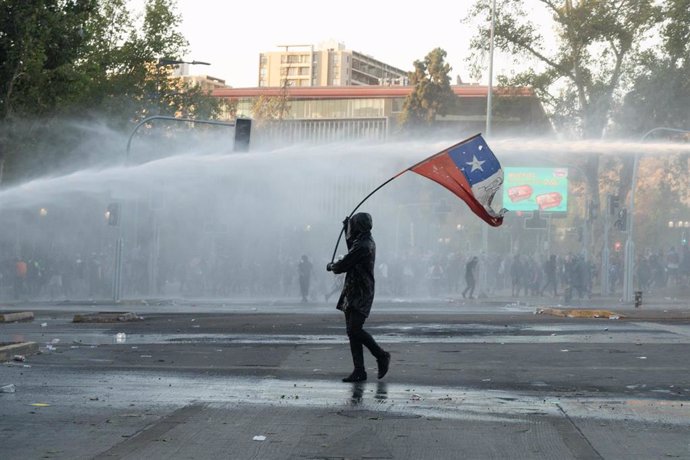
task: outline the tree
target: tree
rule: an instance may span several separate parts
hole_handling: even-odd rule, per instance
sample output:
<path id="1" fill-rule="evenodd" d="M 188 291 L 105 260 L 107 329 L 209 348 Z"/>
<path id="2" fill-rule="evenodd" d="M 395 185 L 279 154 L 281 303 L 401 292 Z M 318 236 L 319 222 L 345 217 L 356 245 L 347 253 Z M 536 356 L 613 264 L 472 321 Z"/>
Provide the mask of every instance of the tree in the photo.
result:
<path id="1" fill-rule="evenodd" d="M 288 78 L 291 72 L 291 63 L 288 63 L 287 68 L 281 71 L 284 78 L 281 86 L 279 95 L 275 96 L 261 95 L 255 100 L 252 106 L 252 116 L 259 126 L 266 122 L 274 120 L 282 121 L 289 113 L 291 109 L 289 99 L 289 93 L 290 81 Z"/>
<path id="2" fill-rule="evenodd" d="M 522 0 L 499 0 L 495 17 L 495 45 L 497 49 L 513 55 L 515 59 L 527 58 L 536 63 L 534 67 L 502 81 L 512 86 L 531 86 L 550 112 L 554 123 L 562 133 L 586 139 L 601 139 L 609 122 L 612 106 L 624 74 L 649 32 L 658 23 L 659 11 L 654 0 L 534 0 L 551 12 L 553 22 L 540 28 L 529 19 L 534 16 L 527 9 L 530 5 Z M 599 206 L 599 155 L 588 155 L 583 167 L 587 176 L 589 193 Z M 489 47 L 489 27 L 482 27 L 470 45 L 475 51 L 475 58 Z M 469 17 L 486 20 L 490 13 L 489 1 L 478 1 Z M 553 35 L 546 35 L 539 30 L 553 31 Z"/>
<path id="3" fill-rule="evenodd" d="M 656 127 L 664 127 L 690 130 L 690 38 L 690 0 L 666 0 L 662 5 L 661 40 L 655 47 L 640 55 L 635 64 L 635 72 L 632 78 L 630 90 L 626 93 L 614 119 L 616 132 L 620 135 L 638 137 Z M 664 201 L 655 202 L 649 210 L 637 205 L 641 215 L 649 216 L 655 205 L 666 210 L 669 203 L 690 203 L 690 179 L 687 175 L 689 158 L 685 155 L 673 155 L 665 160 L 664 171 L 674 171 L 658 183 L 650 182 L 645 190 L 665 188 Z M 621 173 L 621 192 L 627 194 L 632 178 L 633 161 L 630 160 L 624 163 Z M 664 138 L 681 136 L 665 131 L 658 134 Z M 642 203 L 650 201 L 641 199 Z"/>
<path id="4" fill-rule="evenodd" d="M 653 49 L 643 53 L 637 61 L 631 89 L 625 96 L 616 120 L 616 126 L 619 132 L 628 135 L 638 135 L 657 127 L 668 127 L 682 129 L 690 129 L 690 49 L 690 0 L 666 0 L 662 7 L 662 12 L 661 43 Z"/>
<path id="5" fill-rule="evenodd" d="M 5 0 L 0 5 L 0 173 L 6 171 L 6 161 L 16 159 L 21 151 L 29 151 L 36 143 L 38 123 L 20 123 L 21 118 L 50 116 L 58 106 L 71 103 L 79 96 L 73 85 L 78 76 L 75 65 L 88 42 L 84 26 L 95 13 L 97 6 L 96 1 L 75 1 L 39 0 L 32 2 L 17 0 Z"/>
<path id="6" fill-rule="evenodd" d="M 0 6 L 0 119 L 18 115 L 34 115 L 50 112 L 59 104 L 71 99 L 71 85 L 76 77 L 76 63 L 87 42 L 83 26 L 97 10 L 97 1 L 78 1 L 40 0 L 29 2 L 18 0 L 4 0 Z"/>
<path id="7" fill-rule="evenodd" d="M 221 104 L 202 90 L 171 77 L 171 67 L 157 65 L 160 58 L 178 58 L 185 54 L 187 43 L 179 31 L 180 19 L 176 13 L 174 0 L 145 0 L 142 21 L 137 21 L 129 10 L 128 0 L 4 0 L 0 5 L 0 168 L 16 179 L 53 170 L 75 160 L 75 148 L 85 135 L 67 120 L 101 119 L 112 129 L 123 131 L 131 130 L 131 123 L 153 114 L 177 115 L 210 118 L 221 112 Z"/>
<path id="8" fill-rule="evenodd" d="M 456 97 L 450 86 L 450 78 L 449 74 L 452 69 L 445 61 L 447 54 L 442 48 L 436 48 L 427 54 L 423 61 L 416 60 L 413 64 L 415 70 L 409 73 L 410 82 L 414 89 L 405 100 L 399 122 L 404 129 L 411 130 L 428 127 L 434 124 L 438 115 L 446 115 L 454 106 L 456 102 Z"/>

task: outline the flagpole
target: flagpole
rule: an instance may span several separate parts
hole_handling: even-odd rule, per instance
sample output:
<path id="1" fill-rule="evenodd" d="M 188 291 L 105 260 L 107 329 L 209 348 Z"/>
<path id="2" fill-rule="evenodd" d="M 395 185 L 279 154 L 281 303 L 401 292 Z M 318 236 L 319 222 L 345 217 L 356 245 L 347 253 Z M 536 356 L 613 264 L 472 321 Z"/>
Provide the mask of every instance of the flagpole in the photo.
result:
<path id="1" fill-rule="evenodd" d="M 364 198 L 352 211 L 348 217 L 348 221 L 364 202 L 368 199 L 375 193 L 389 183 L 406 172 L 412 168 L 407 168 L 394 176 L 390 178 L 377 187 Z M 334 262 L 338 246 L 343 234 L 345 230 L 345 226 L 342 227 L 334 249 L 332 257 L 331 262 Z"/>
<path id="2" fill-rule="evenodd" d="M 386 185 L 406 172 L 412 170 L 416 167 L 438 156 L 446 153 L 459 145 L 466 143 L 482 134 L 478 133 L 459 142 L 437 153 L 418 162 L 393 176 L 377 187 L 364 198 L 352 211 L 349 215 L 348 219 L 352 217 L 362 204 L 370 198 L 374 194 Z M 331 262 L 334 262 L 339 243 L 345 230 L 344 226 L 341 230 L 334 249 Z"/>

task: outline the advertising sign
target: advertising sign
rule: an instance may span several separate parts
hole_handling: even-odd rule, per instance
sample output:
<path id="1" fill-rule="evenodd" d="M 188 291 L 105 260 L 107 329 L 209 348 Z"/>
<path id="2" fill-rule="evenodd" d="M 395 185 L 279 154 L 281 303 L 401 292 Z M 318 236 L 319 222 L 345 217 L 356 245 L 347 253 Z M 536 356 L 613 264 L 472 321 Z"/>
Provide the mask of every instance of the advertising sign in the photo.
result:
<path id="1" fill-rule="evenodd" d="M 511 211 L 533 211 L 538 210 L 542 212 L 567 212 L 568 168 L 505 167 L 504 172 L 503 197 L 503 207 Z"/>

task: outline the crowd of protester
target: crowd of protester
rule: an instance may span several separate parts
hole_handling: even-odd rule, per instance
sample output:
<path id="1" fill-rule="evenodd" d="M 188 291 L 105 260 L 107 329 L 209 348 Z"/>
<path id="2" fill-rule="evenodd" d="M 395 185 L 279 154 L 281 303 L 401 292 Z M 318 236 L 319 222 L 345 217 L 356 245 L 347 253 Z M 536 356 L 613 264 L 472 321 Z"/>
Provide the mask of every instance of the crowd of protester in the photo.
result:
<path id="1" fill-rule="evenodd" d="M 380 257 L 376 266 L 377 294 L 380 298 L 464 297 L 499 296 L 518 298 L 543 296 L 568 299 L 588 299 L 593 292 L 600 293 L 601 262 L 598 257 L 586 259 L 581 255 L 572 253 L 535 255 L 523 254 L 432 253 L 411 253 L 390 259 Z M 231 257 L 192 257 L 185 261 L 161 262 L 152 267 L 144 251 L 134 251 L 133 255 L 124 262 L 122 275 L 125 297 L 180 297 L 199 298 L 264 297 L 294 299 L 310 302 L 330 297 L 343 281 L 321 269 L 329 260 L 297 255 L 263 263 L 257 260 L 234 261 Z M 95 299 L 110 298 L 113 293 L 113 258 L 104 253 L 93 253 L 89 255 L 76 254 L 71 257 L 43 257 L 36 255 L 3 259 L 0 268 L 0 299 Z M 635 288 L 649 293 L 675 287 L 690 286 L 690 249 L 685 246 L 645 251 L 636 261 Z M 620 293 L 623 286 L 623 256 L 615 251 L 609 259 L 609 295 Z M 310 270 L 304 270 L 308 259 Z"/>

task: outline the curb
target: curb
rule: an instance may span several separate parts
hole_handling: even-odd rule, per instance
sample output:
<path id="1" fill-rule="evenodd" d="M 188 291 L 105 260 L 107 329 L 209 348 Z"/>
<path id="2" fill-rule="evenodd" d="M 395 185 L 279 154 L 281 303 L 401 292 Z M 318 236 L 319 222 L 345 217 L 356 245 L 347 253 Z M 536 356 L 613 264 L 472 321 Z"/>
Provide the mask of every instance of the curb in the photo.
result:
<path id="1" fill-rule="evenodd" d="M 39 347 L 36 342 L 22 342 L 18 343 L 14 343 L 10 344 L 0 345 L 0 361 L 4 362 L 12 360 L 13 356 L 18 354 L 25 355 L 29 355 L 38 353 Z"/>
<path id="2" fill-rule="evenodd" d="M 552 315 L 552 316 L 572 318 L 592 318 L 615 319 L 620 319 L 626 317 L 618 313 L 607 310 L 574 309 L 541 308 L 536 310 L 536 314 Z"/>
<path id="3" fill-rule="evenodd" d="M 33 312 L 29 312 L 25 311 L 26 312 L 16 312 L 0 314 L 0 323 L 7 323 L 19 321 L 29 321 L 34 319 L 34 315 Z"/>

